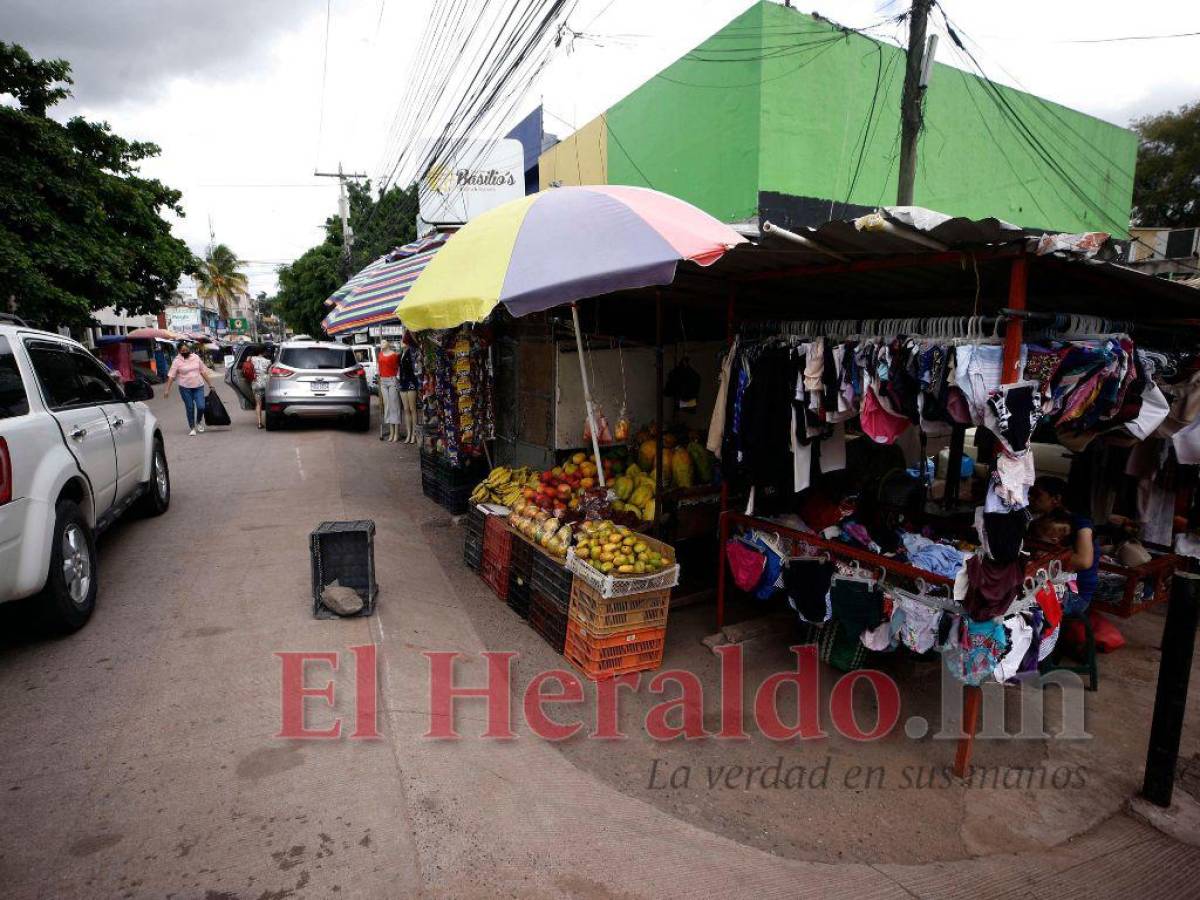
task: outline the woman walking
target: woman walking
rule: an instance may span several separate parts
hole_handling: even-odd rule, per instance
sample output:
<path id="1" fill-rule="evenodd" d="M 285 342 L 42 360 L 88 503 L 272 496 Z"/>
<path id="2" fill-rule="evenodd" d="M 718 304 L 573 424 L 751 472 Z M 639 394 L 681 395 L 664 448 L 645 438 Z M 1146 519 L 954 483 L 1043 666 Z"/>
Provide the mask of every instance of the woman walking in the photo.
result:
<path id="1" fill-rule="evenodd" d="M 183 401 L 189 429 L 189 436 L 204 432 L 205 428 L 203 418 L 205 408 L 204 393 L 205 383 L 211 388 L 210 373 L 198 354 L 192 352 L 191 345 L 186 342 L 181 342 L 179 352 L 169 368 L 164 397 L 169 396 L 172 384 L 178 379 L 179 385 L 179 392 Z"/>
<path id="2" fill-rule="evenodd" d="M 250 361 L 254 374 L 254 378 L 252 382 L 252 389 L 254 398 L 258 429 L 264 429 L 263 416 L 263 409 L 271 364 L 265 347 L 251 357 Z"/>

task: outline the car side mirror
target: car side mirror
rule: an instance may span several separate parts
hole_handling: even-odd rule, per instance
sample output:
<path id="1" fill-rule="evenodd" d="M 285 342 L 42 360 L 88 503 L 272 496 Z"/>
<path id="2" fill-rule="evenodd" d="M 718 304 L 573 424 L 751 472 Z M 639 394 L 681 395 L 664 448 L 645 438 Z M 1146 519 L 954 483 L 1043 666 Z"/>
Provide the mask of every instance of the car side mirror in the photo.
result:
<path id="1" fill-rule="evenodd" d="M 126 400 L 130 402 L 143 401 L 151 400 L 154 396 L 154 391 L 152 386 L 144 380 L 139 379 L 127 383 L 123 386 Z"/>

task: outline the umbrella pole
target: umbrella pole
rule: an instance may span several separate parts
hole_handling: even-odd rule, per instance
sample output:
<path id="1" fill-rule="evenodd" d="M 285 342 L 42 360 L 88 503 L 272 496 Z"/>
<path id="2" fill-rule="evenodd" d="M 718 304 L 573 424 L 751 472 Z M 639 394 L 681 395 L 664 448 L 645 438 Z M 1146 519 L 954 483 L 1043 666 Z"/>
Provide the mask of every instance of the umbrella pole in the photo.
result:
<path id="1" fill-rule="evenodd" d="M 602 488 L 606 485 L 598 438 L 598 432 L 590 386 L 588 380 L 578 313 L 576 303 L 571 303 L 571 309 L 583 392 L 594 454 L 596 462 L 598 482 Z"/>

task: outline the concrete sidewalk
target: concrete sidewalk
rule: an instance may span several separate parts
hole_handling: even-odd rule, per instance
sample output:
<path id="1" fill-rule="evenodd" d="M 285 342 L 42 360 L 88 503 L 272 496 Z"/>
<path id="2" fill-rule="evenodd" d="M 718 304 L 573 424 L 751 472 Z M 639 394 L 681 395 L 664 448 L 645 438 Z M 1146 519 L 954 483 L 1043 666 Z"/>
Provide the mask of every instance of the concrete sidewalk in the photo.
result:
<path id="1" fill-rule="evenodd" d="M 894 796 L 827 797 L 814 805 L 723 799 L 711 815 L 646 799 L 633 789 L 657 749 L 642 742 L 549 744 L 521 729 L 513 742 L 483 741 L 481 704 L 464 703 L 456 717 L 465 738 L 456 742 L 429 741 L 427 650 L 458 650 L 460 683 L 483 683 L 483 649 L 517 649 L 517 681 L 565 663 L 461 564 L 461 529 L 421 495 L 416 449 L 382 444 L 373 436 L 328 430 L 262 432 L 226 398 L 236 427 L 188 439 L 175 398 L 154 404 L 165 424 L 176 494 L 167 517 L 118 525 L 101 543 L 101 606 L 89 627 L 69 639 L 49 641 L 21 632 L 19 617 L 0 609 L 0 883 L 10 897 L 658 897 L 662 896 L 1047 897 L 1192 896 L 1200 871 L 1200 851 L 1176 843 L 1122 814 L 1108 815 L 1070 840 L 979 856 L 953 835 L 987 827 L 989 808 L 956 793 L 928 801 L 939 811 L 924 822 Z M 336 711 L 311 701 L 310 728 L 353 714 L 353 666 L 346 648 L 378 644 L 382 740 L 287 741 L 279 739 L 279 649 L 341 651 Z M 380 611 L 370 620 L 316 621 L 310 615 L 307 534 L 323 519 L 375 519 Z M 805 846 L 750 838 L 752 825 L 771 832 L 785 817 Z M 828 848 L 852 831 L 864 846 L 841 854 Z M 701 757 L 709 750 L 677 740 L 668 752 Z M 922 846 L 929 852 L 905 857 L 886 849 Z M 1000 831 L 1012 810 L 991 808 Z M 308 682 L 319 687 L 326 677 L 318 667 Z"/>

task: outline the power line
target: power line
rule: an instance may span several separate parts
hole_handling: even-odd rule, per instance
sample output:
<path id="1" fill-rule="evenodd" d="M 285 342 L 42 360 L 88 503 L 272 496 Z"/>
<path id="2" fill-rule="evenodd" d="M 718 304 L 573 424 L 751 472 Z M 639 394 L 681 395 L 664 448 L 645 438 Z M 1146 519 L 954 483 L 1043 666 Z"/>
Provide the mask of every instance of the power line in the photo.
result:
<path id="1" fill-rule="evenodd" d="M 1200 32 L 1151 35 L 1135 35 L 1119 36 L 1107 38 L 1064 40 L 1053 42 L 1061 44 L 1096 44 L 1133 41 L 1143 41 L 1182 38 L 1195 37 L 1200 36 Z"/>
<path id="2" fill-rule="evenodd" d="M 320 92 L 318 130 L 316 146 L 316 152 L 314 166 L 319 166 L 323 131 L 323 122 L 324 118 L 328 62 L 329 41 L 331 17 L 331 6 L 332 0 L 326 0 L 326 17 L 324 41 L 321 88 Z"/>

